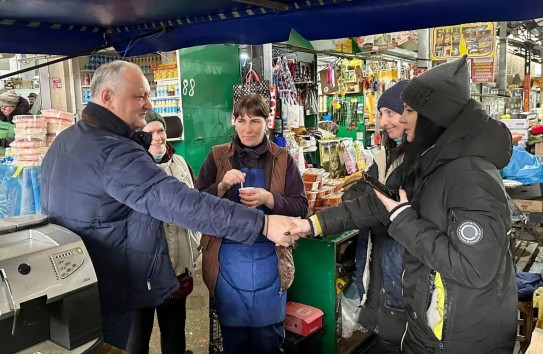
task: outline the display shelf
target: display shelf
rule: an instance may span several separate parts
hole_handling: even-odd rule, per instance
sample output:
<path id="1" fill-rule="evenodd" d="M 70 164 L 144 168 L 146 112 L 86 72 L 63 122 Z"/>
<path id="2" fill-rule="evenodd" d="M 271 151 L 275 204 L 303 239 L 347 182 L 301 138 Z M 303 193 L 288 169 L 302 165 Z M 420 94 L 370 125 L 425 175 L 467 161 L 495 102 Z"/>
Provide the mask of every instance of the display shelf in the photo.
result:
<path id="1" fill-rule="evenodd" d="M 155 82 L 160 83 L 169 83 L 167 82 L 175 83 L 179 82 L 179 78 L 177 77 L 173 78 L 163 79 L 159 79 L 155 80 Z"/>
<path id="2" fill-rule="evenodd" d="M 156 100 L 156 101 L 161 100 L 179 99 L 180 99 L 180 96 L 176 95 L 172 96 L 169 96 L 153 97 L 148 98 L 153 101 Z"/>
<path id="3" fill-rule="evenodd" d="M 102 53 L 78 57 L 73 59 L 73 68 L 74 86 L 76 87 L 74 104 L 78 113 L 85 107 L 91 86 L 89 86 L 96 69 L 90 69 L 97 66 L 97 61 L 92 62 L 92 57 L 101 56 L 105 56 L 109 60 L 101 61 L 102 64 L 108 63 L 115 59 L 119 59 L 116 53 L 110 53 L 100 52 Z M 126 58 L 126 60 L 140 66 L 142 72 L 149 82 L 150 88 L 154 90 L 156 87 L 154 80 L 154 74 L 151 70 L 151 65 L 156 62 L 159 62 L 160 58 L 158 54 L 150 54 L 148 55 L 130 58 Z"/>

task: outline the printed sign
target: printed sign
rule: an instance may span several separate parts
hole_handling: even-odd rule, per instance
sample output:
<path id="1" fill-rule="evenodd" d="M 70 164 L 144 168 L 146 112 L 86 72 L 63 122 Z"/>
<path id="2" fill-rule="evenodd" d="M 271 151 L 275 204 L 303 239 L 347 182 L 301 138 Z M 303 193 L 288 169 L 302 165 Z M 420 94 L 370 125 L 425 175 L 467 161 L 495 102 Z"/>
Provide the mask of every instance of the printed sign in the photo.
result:
<path id="1" fill-rule="evenodd" d="M 483 23 L 477 23 L 435 28 L 431 30 L 430 49 L 430 55 L 432 60 L 445 60 L 453 58 L 458 58 L 466 54 L 471 58 L 491 58 L 495 57 L 496 47 L 495 23 L 491 22 L 485 22 Z"/>
<path id="2" fill-rule="evenodd" d="M 486 58 L 484 59 L 472 59 L 471 72 L 471 83 L 490 83 L 494 82 L 494 58 Z"/>
<path id="3" fill-rule="evenodd" d="M 395 48 L 407 42 L 418 38 L 417 31 L 402 31 L 398 32 L 395 32 L 384 34 L 361 36 L 357 37 L 356 41 L 359 47 L 364 50 L 371 51 L 390 49 Z"/>
<path id="4" fill-rule="evenodd" d="M 60 77 L 52 77 L 51 79 L 53 88 L 62 88 L 62 83 Z"/>

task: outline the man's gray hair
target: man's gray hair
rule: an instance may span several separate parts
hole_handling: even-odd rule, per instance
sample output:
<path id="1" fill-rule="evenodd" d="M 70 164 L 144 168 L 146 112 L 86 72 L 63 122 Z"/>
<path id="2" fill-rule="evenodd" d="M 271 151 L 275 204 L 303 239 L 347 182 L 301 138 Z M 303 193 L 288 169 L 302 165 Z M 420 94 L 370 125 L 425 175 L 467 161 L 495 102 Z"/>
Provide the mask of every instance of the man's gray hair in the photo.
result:
<path id="1" fill-rule="evenodd" d="M 141 68 L 134 63 L 118 60 L 112 62 L 100 65 L 94 74 L 91 83 L 90 91 L 93 98 L 99 93 L 101 88 L 105 85 L 111 88 L 115 92 L 119 91 L 125 70 L 129 67 L 131 67 L 141 72 Z"/>

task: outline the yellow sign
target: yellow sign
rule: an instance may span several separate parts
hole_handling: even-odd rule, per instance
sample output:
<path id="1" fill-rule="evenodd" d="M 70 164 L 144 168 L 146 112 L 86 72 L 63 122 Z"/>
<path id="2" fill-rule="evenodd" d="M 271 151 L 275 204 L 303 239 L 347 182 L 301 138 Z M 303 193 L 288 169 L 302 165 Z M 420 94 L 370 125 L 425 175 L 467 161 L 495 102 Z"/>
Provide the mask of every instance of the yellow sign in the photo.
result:
<path id="1" fill-rule="evenodd" d="M 347 38 L 343 40 L 343 39 L 336 41 L 335 40 L 336 46 L 336 51 L 339 52 L 350 54 L 355 54 L 360 52 L 360 50 L 357 45 L 355 41 L 351 38 Z"/>
<path id="2" fill-rule="evenodd" d="M 471 58 L 492 58 L 495 56 L 496 46 L 495 24 L 492 22 L 484 22 L 482 23 L 477 23 L 434 28 L 431 32 L 430 54 L 431 60 L 442 60 L 458 58 L 466 54 Z"/>

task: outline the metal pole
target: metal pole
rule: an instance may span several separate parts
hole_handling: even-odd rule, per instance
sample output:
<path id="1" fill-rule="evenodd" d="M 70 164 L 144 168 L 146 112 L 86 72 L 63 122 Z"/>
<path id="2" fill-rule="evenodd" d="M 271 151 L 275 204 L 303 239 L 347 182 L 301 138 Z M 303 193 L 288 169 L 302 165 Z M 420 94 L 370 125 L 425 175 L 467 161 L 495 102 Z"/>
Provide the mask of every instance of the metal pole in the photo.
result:
<path id="1" fill-rule="evenodd" d="M 429 54 L 430 54 L 430 29 L 422 29 L 418 31 L 418 49 L 417 68 L 422 68 L 431 69 L 431 63 Z"/>
<path id="2" fill-rule="evenodd" d="M 524 71 L 523 94 L 523 103 L 522 112 L 529 112 L 530 108 L 531 72 L 531 53 L 533 46 L 529 44 L 525 43 L 525 60 Z"/>
<path id="3" fill-rule="evenodd" d="M 500 32 L 499 43 L 499 58 L 498 69 L 499 67 L 498 76 L 498 95 L 505 95 L 505 92 L 507 84 L 507 77 L 506 73 L 507 65 L 507 22 L 500 22 L 499 27 L 500 25 L 499 34 Z"/>

